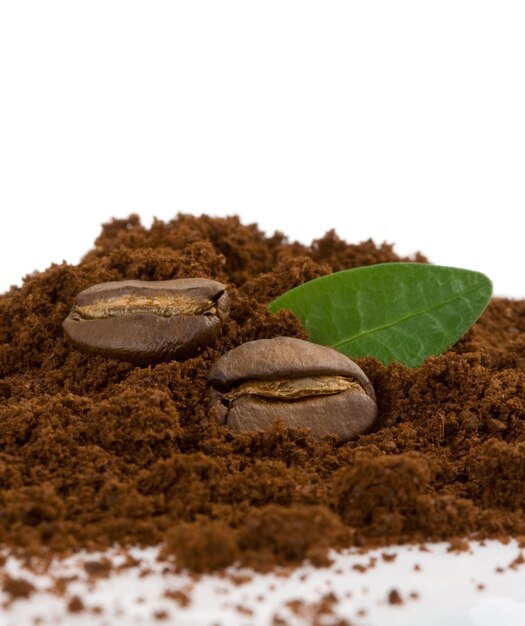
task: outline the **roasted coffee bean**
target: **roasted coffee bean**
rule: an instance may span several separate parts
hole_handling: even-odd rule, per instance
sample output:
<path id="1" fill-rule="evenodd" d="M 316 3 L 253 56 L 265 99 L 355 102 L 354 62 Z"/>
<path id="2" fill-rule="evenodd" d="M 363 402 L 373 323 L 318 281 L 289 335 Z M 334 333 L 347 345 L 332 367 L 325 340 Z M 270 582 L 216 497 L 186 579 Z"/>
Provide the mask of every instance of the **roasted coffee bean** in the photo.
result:
<path id="1" fill-rule="evenodd" d="M 334 435 L 342 442 L 354 438 L 370 429 L 376 419 L 377 411 L 375 392 L 368 378 L 355 362 L 336 350 L 299 339 L 284 337 L 278 337 L 273 339 L 262 339 L 243 344 L 223 355 L 211 368 L 208 378 L 210 386 L 209 395 L 212 411 L 219 423 L 228 425 L 234 431 L 247 432 L 265 429 L 275 420 L 283 420 L 289 427 L 309 427 L 313 436 Z"/>
<path id="2" fill-rule="evenodd" d="M 172 360 L 181 360 L 195 354 L 198 350 L 214 341 L 229 310 L 229 298 L 224 285 L 218 282 L 201 278 L 161 281 L 130 280 L 97 284 L 79 293 L 76 297 L 72 308 L 63 325 L 66 334 L 79 350 L 143 364 Z"/>

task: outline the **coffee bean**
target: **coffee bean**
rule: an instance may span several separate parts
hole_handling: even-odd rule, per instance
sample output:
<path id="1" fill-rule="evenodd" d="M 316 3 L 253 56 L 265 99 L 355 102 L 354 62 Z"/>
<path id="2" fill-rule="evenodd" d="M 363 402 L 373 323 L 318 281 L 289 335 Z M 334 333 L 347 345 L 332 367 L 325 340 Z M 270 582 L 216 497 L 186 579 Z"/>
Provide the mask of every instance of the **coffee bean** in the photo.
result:
<path id="1" fill-rule="evenodd" d="M 72 309 L 62 325 L 66 334 L 79 350 L 143 364 L 187 358 L 214 341 L 229 310 L 229 297 L 222 283 L 202 278 L 161 281 L 130 280 L 97 284 L 79 293 L 76 297 Z"/>
<path id="2" fill-rule="evenodd" d="M 262 339 L 243 344 L 223 355 L 211 368 L 208 378 L 210 386 L 208 394 L 212 411 L 219 423 L 228 425 L 235 432 L 248 432 L 266 429 L 274 420 L 283 420 L 289 427 L 309 427 L 313 436 L 335 435 L 341 443 L 354 438 L 370 429 L 376 419 L 377 411 L 375 392 L 368 378 L 355 362 L 336 350 L 299 339 L 284 337 L 278 337 L 273 339 Z"/>

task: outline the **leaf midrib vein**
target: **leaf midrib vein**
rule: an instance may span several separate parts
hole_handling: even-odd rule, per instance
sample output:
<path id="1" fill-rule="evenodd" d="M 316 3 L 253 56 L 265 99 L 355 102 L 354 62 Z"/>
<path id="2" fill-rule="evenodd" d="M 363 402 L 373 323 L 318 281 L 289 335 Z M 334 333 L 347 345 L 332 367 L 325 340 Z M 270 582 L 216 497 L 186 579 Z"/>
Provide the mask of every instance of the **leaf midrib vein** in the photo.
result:
<path id="1" fill-rule="evenodd" d="M 331 347 L 336 348 L 366 336 L 394 326 L 409 319 L 428 313 L 440 307 L 463 297 L 475 291 L 480 289 L 480 286 L 478 285 L 464 291 L 446 300 L 442 301 L 437 304 L 432 306 L 427 309 L 415 312 L 398 319 L 392 322 L 362 332 L 352 337 L 344 339 L 333 344 L 331 344 Z"/>

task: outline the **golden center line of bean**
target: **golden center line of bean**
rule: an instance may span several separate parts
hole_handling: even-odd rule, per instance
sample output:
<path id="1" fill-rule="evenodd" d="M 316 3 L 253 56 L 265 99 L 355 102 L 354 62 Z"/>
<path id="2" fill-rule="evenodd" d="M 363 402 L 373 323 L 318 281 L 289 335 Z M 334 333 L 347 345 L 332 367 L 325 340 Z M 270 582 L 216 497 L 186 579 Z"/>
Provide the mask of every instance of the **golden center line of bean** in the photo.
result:
<path id="1" fill-rule="evenodd" d="M 250 395 L 266 398 L 275 398 L 285 400 L 292 400 L 315 396 L 321 396 L 337 394 L 352 389 L 362 389 L 361 385 L 348 377 L 323 375 L 293 379 L 259 380 L 250 380 L 242 383 L 227 393 L 223 394 L 223 398 L 231 402 L 242 396 Z"/>
<path id="2" fill-rule="evenodd" d="M 74 318 L 78 320 L 94 320 L 143 313 L 157 315 L 163 317 L 205 315 L 211 315 L 216 313 L 216 302 L 209 300 L 196 299 L 181 295 L 173 296 L 152 296 L 122 295 L 81 306 L 76 306 L 74 312 Z"/>

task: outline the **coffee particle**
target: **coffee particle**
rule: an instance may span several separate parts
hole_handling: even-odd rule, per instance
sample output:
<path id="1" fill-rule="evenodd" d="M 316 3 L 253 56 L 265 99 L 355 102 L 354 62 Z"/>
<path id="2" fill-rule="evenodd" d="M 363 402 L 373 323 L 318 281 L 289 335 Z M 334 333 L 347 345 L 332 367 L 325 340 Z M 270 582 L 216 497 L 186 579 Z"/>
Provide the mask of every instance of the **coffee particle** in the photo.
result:
<path id="1" fill-rule="evenodd" d="M 404 602 L 398 590 L 396 589 L 392 589 L 388 594 L 388 603 L 391 605 L 400 605 L 404 604 Z"/>
<path id="2" fill-rule="evenodd" d="M 508 568 L 511 569 L 515 570 L 522 566 L 525 562 L 525 558 L 522 552 L 520 552 L 516 558 L 509 564 Z"/>
<path id="3" fill-rule="evenodd" d="M 16 578 L 12 577 L 8 574 L 4 574 L 3 578 L 2 589 L 8 596 L 10 596 L 11 601 L 19 599 L 27 599 L 37 590 L 32 583 L 22 578 Z"/>
<path id="4" fill-rule="evenodd" d="M 74 581 L 78 580 L 78 576 L 58 576 L 53 579 L 53 585 L 52 590 L 56 595 L 60 596 L 64 596 L 67 591 L 69 584 Z"/>
<path id="5" fill-rule="evenodd" d="M 303 615 L 305 611 L 305 604 L 303 600 L 295 599 L 286 602 L 285 605 L 294 615 L 299 616 Z"/>
<path id="6" fill-rule="evenodd" d="M 169 618 L 169 613 L 165 610 L 158 610 L 154 611 L 153 616 L 157 621 L 165 620 Z"/>
<path id="7" fill-rule="evenodd" d="M 452 552 L 456 553 L 465 552 L 469 551 L 470 547 L 468 541 L 458 537 L 449 539 L 449 545 L 446 552 Z"/>
<path id="8" fill-rule="evenodd" d="M 174 601 L 182 608 L 186 608 L 190 604 L 191 600 L 187 593 L 181 590 L 175 590 L 171 591 L 169 590 L 164 593 L 164 597 L 165 597 Z"/>
<path id="9" fill-rule="evenodd" d="M 252 576 L 246 575 L 233 575 L 231 576 L 230 577 L 230 581 L 236 586 L 241 586 L 248 583 L 252 581 Z"/>
<path id="10" fill-rule="evenodd" d="M 84 604 L 80 598 L 80 597 L 76 595 L 71 598 L 72 599 L 68 602 L 67 609 L 70 613 L 77 613 L 82 611 L 85 609 Z"/>
<path id="11" fill-rule="evenodd" d="M 362 564 L 354 564 L 352 567 L 352 569 L 360 573 L 365 573 L 368 571 L 368 567 Z"/>
<path id="12" fill-rule="evenodd" d="M 108 578 L 113 567 L 111 561 L 104 557 L 99 560 L 95 561 L 88 561 L 84 562 L 84 568 L 87 574 L 92 577 L 101 578 Z"/>
<path id="13" fill-rule="evenodd" d="M 254 611 L 250 608 L 243 605 L 238 605 L 234 608 L 239 614 L 247 616 L 252 616 L 254 615 Z"/>

